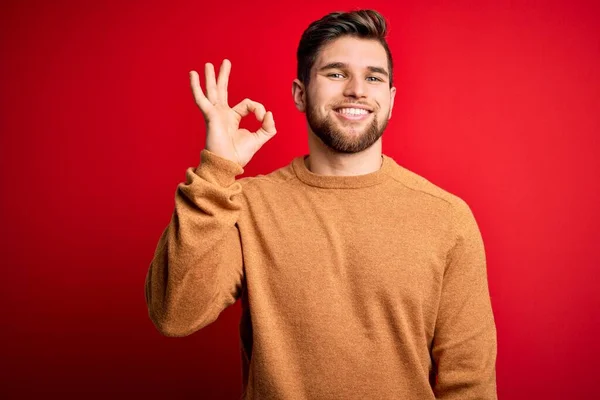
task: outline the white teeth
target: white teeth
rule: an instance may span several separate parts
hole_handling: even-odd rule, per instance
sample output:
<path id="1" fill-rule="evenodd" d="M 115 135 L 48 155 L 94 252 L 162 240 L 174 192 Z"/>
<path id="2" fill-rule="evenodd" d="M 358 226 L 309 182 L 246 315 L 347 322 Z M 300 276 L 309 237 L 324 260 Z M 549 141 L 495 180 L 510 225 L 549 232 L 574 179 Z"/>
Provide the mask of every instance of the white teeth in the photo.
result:
<path id="1" fill-rule="evenodd" d="M 338 110 L 338 112 L 342 114 L 357 115 L 363 115 L 368 114 L 368 111 L 363 109 L 353 108 L 343 108 Z"/>

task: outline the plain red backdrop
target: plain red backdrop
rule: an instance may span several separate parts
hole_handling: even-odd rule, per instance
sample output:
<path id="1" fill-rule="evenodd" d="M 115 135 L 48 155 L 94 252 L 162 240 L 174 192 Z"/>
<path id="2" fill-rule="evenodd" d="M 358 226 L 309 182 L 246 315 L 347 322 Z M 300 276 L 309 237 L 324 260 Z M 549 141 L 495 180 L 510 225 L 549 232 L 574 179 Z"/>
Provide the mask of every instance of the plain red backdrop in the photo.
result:
<path id="1" fill-rule="evenodd" d="M 396 107 L 384 138 L 384 151 L 398 162 L 467 201 L 476 215 L 486 246 L 490 289 L 498 330 L 497 382 L 500 399 L 588 399 L 594 397 L 600 344 L 598 269 L 600 169 L 598 137 L 600 133 L 600 3 L 593 1 L 412 1 L 221 2 L 183 1 L 3 1 L 0 13 L 0 156 L 2 236 L 0 398 L 40 396 L 70 398 L 163 398 L 238 399 L 241 387 L 237 330 L 239 303 L 225 311 L 214 324 L 186 338 L 161 337 L 148 319 L 144 296 L 144 278 L 159 236 L 170 219 L 176 185 L 185 179 L 185 168 L 198 164 L 205 126 L 189 90 L 188 71 L 228 57 L 233 63 L 230 87 L 232 105 L 247 96 L 264 103 L 274 114 L 279 134 L 247 165 L 246 176 L 268 172 L 307 152 L 305 117 L 294 109 L 290 92 L 295 73 L 295 51 L 301 33 L 310 22 L 331 11 L 374 7 L 390 21 L 389 41 L 395 59 Z"/>

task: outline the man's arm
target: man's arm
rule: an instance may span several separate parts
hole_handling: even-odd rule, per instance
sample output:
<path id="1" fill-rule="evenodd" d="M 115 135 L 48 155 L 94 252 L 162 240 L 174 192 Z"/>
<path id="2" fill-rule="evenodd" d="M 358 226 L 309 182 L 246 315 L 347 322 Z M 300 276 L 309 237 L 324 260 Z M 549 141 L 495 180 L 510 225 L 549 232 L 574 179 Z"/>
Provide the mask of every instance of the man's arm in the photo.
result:
<path id="1" fill-rule="evenodd" d="M 454 243 L 448 255 L 432 349 L 432 354 L 437 370 L 437 381 L 433 390 L 437 399 L 450 400 L 486 400 L 497 399 L 496 384 L 496 368 L 497 342 L 496 329 L 488 287 L 485 252 L 481 234 L 471 210 L 465 202 L 460 199 L 454 206 L 452 228 Z"/>
<path id="2" fill-rule="evenodd" d="M 146 277 L 145 294 L 150 318 L 161 333 L 168 336 L 186 336 L 213 322 L 224 309 L 235 302 L 240 293 L 243 279 L 243 265 L 239 235 L 236 224 L 241 208 L 241 184 L 235 181 L 235 177 L 244 171 L 238 164 L 217 156 L 204 149 L 201 154 L 201 165 L 194 170 L 188 169 L 186 182 L 178 185 L 175 200 L 175 208 L 170 222 L 160 239 Z"/>
<path id="3" fill-rule="evenodd" d="M 239 232 L 236 225 L 241 209 L 241 183 L 235 181 L 235 177 L 243 172 L 243 168 L 263 145 L 276 134 L 273 116 L 261 103 L 246 99 L 231 108 L 228 103 L 228 86 L 231 64 L 228 60 L 223 60 L 217 80 L 213 64 L 205 63 L 206 95 L 200 85 L 199 76 L 196 71 L 190 71 L 190 85 L 196 104 L 202 112 L 206 125 L 206 139 L 205 148 L 201 153 L 201 165 L 194 170 L 188 169 L 186 182 L 179 185 L 175 199 L 175 209 L 171 220 L 160 239 L 146 277 L 145 295 L 150 317 L 158 329 L 167 336 L 186 336 L 213 322 L 224 308 L 234 303 L 240 293 L 243 279 L 243 262 Z M 253 113 L 262 124 L 255 133 L 239 127 L 241 118 Z"/>

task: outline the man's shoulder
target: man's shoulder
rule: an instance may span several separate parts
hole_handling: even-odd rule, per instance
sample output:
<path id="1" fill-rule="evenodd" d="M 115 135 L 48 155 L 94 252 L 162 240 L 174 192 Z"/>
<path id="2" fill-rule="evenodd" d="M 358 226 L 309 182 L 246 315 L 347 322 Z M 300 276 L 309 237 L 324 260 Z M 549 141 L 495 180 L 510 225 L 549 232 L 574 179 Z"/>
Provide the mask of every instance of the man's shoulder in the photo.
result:
<path id="1" fill-rule="evenodd" d="M 462 198 L 448 190 L 443 188 L 416 172 L 396 162 L 393 158 L 389 157 L 392 161 L 393 166 L 391 174 L 392 179 L 406 188 L 412 191 L 417 195 L 436 199 L 447 204 L 452 207 L 461 207 L 467 205 Z"/>
<path id="2" fill-rule="evenodd" d="M 241 178 L 239 181 L 245 189 L 249 189 L 257 187 L 264 187 L 266 186 L 277 185 L 294 180 L 296 177 L 292 166 L 293 160 L 292 158 L 286 165 L 279 167 L 268 173 L 262 174 L 258 174 L 254 176 Z"/>

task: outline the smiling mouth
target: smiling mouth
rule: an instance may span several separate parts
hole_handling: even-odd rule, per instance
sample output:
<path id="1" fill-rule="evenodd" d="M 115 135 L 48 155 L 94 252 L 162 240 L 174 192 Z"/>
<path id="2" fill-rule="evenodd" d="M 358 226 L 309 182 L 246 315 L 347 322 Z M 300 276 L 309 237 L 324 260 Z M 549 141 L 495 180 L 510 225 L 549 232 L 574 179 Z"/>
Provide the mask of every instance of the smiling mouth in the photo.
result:
<path id="1" fill-rule="evenodd" d="M 349 107 L 342 107 L 334 109 L 335 113 L 339 116 L 345 119 L 350 120 L 362 120 L 367 118 L 372 112 L 371 110 L 365 108 Z"/>

